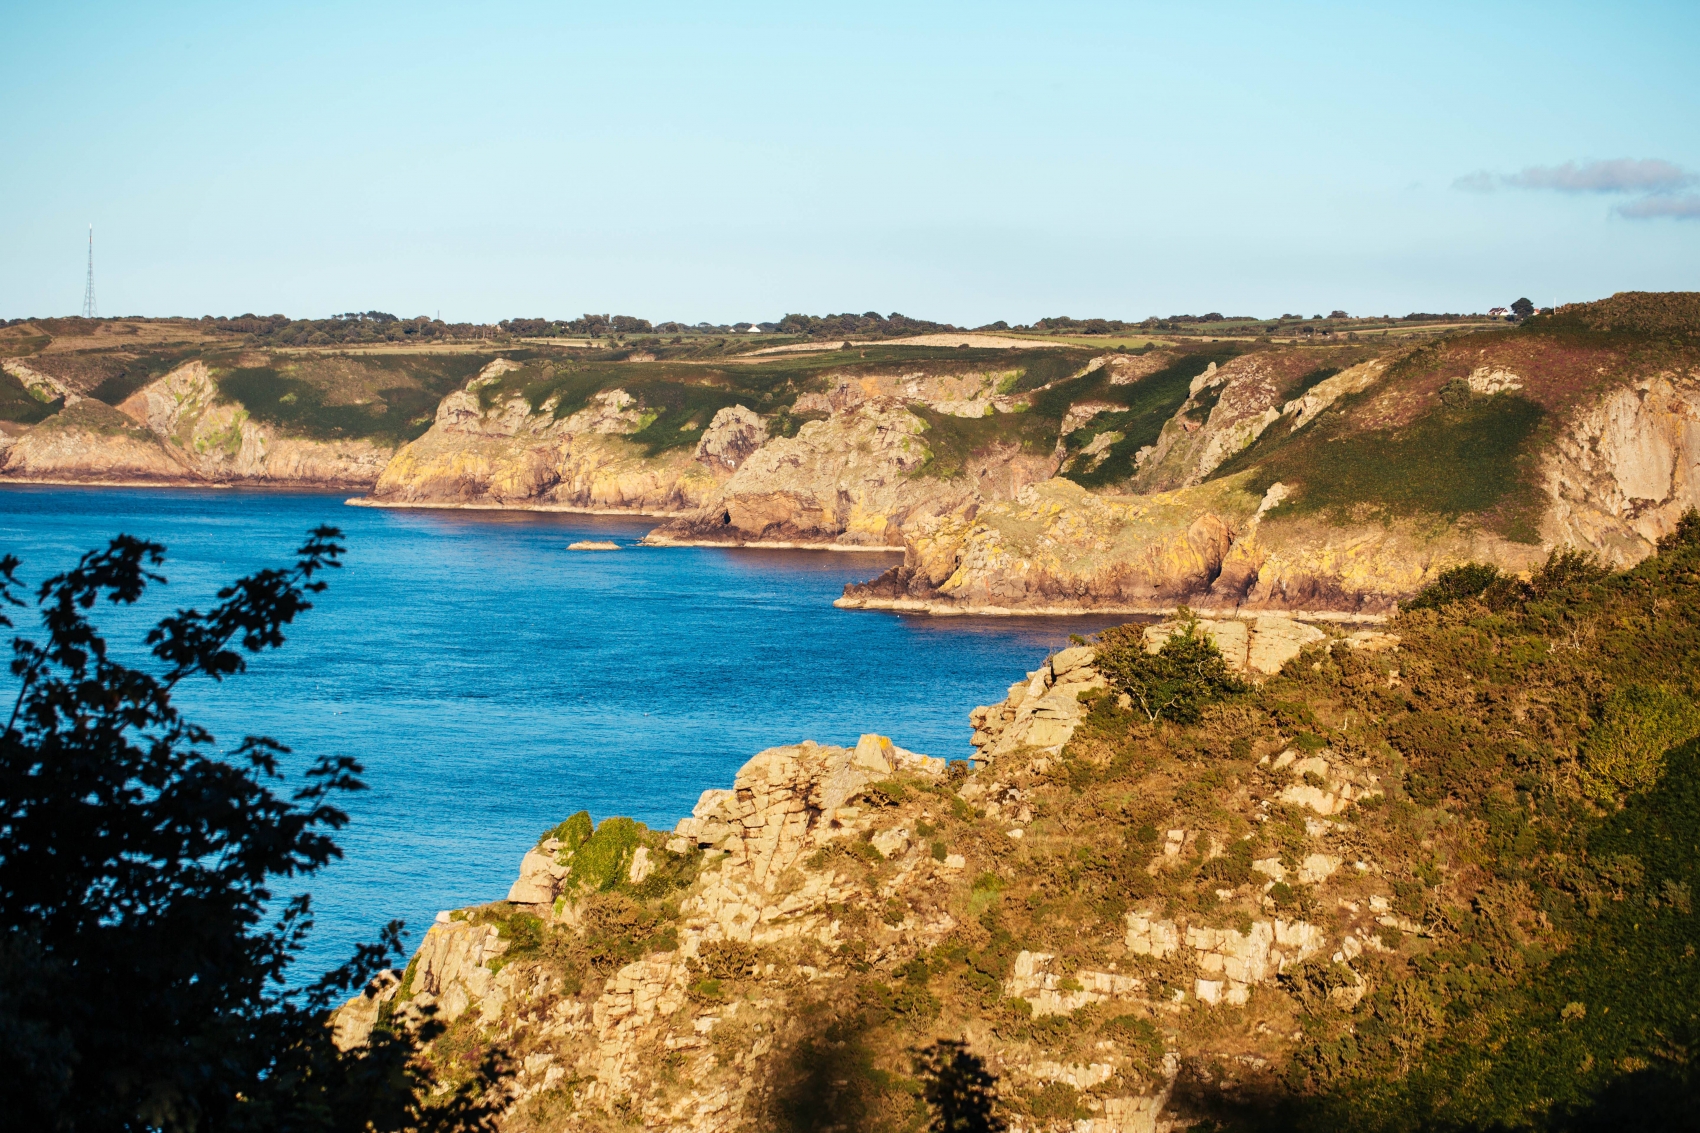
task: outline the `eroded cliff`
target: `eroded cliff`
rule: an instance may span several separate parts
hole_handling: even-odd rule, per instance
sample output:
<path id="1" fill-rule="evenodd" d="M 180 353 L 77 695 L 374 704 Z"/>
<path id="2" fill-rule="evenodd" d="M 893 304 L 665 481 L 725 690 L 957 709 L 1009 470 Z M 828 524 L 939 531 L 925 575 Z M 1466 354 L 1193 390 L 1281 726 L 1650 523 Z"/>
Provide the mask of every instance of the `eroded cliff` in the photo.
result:
<path id="1" fill-rule="evenodd" d="M 374 482 L 391 455 L 392 448 L 366 439 L 320 440 L 286 434 L 277 428 L 254 421 L 246 409 L 225 396 L 204 361 L 195 360 L 179 366 L 130 395 L 115 408 L 54 383 L 53 388 L 64 400 L 63 410 L 10 438 L 0 454 L 0 475 L 24 480 L 309 484 L 361 487 Z M 34 379 L 49 381 L 18 362 L 7 361 L 8 372 L 28 384 Z"/>

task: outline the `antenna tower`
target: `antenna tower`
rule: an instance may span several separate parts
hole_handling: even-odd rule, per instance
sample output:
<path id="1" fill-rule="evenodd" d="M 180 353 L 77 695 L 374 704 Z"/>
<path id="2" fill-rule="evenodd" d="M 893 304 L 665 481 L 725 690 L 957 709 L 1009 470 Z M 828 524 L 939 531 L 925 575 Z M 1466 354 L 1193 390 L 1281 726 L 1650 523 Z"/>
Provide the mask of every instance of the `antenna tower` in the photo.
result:
<path id="1" fill-rule="evenodd" d="M 89 227 L 88 262 L 86 287 L 81 314 L 86 318 L 99 318 L 95 295 L 93 275 L 92 230 L 92 223 Z"/>

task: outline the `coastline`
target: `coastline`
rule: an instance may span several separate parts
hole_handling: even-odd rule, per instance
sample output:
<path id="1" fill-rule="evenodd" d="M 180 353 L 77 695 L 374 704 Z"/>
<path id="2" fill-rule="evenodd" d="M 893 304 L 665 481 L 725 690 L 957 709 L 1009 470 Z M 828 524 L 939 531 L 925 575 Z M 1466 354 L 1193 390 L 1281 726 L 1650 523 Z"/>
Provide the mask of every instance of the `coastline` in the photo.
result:
<path id="1" fill-rule="evenodd" d="M 1168 617 L 1177 607 L 1123 604 L 1099 606 L 1059 605 L 1020 606 L 971 605 L 907 598 L 840 597 L 831 604 L 836 608 L 926 615 L 936 617 L 1092 617 L 1113 616 Z M 0 478 L 0 488 L 15 486 L 147 489 L 195 489 L 219 491 L 321 491 L 328 494 L 349 490 L 354 484 L 307 481 L 100 480 Z M 480 503 L 379 501 L 361 495 L 344 498 L 344 506 L 393 509 L 507 511 L 666 519 L 688 514 L 684 512 L 546 504 L 521 505 Z M 711 541 L 657 538 L 653 531 L 634 543 L 633 547 L 780 550 L 871 554 L 903 554 L 905 547 L 884 545 L 867 546 L 775 540 Z M 1248 610 L 1237 607 L 1195 607 L 1193 612 L 1204 618 L 1243 619 L 1260 616 L 1278 616 L 1306 622 L 1360 625 L 1383 625 L 1390 615 L 1320 610 Z"/>
<path id="2" fill-rule="evenodd" d="M 688 513 L 677 511 L 648 510 L 625 508 L 599 508 L 551 504 L 496 504 L 460 502 L 379 501 L 361 495 L 344 500 L 345 506 L 390 509 L 509 511 L 664 518 L 675 518 Z"/>
<path id="3" fill-rule="evenodd" d="M 788 541 L 748 540 L 740 541 L 690 540 L 674 539 L 666 536 L 656 537 L 653 532 L 640 541 L 640 545 L 655 547 L 797 550 L 803 550 L 854 553 L 903 554 L 907 548 L 901 546 L 877 545 L 872 546 Z"/>
<path id="4" fill-rule="evenodd" d="M 1072 617 L 1114 615 L 1129 615 L 1147 617 L 1168 617 L 1174 614 L 1178 606 L 1109 605 L 1088 607 L 1076 606 L 1031 606 L 1013 607 L 982 605 L 965 605 L 915 599 L 856 598 L 842 597 L 832 602 L 836 608 L 926 614 L 942 617 L 964 616 L 985 617 Z M 1385 623 L 1390 615 L 1326 611 L 1290 610 L 1250 610 L 1239 607 L 1213 607 L 1191 606 L 1192 612 L 1203 618 L 1244 620 L 1261 616 L 1285 617 L 1295 621 L 1374 625 Z"/>
<path id="5" fill-rule="evenodd" d="M 319 490 L 328 493 L 339 493 L 357 489 L 362 485 L 345 481 L 281 480 L 223 480 L 219 481 L 186 479 L 98 479 L 0 477 L 0 487 L 19 486 L 151 489 L 295 491 Z"/>

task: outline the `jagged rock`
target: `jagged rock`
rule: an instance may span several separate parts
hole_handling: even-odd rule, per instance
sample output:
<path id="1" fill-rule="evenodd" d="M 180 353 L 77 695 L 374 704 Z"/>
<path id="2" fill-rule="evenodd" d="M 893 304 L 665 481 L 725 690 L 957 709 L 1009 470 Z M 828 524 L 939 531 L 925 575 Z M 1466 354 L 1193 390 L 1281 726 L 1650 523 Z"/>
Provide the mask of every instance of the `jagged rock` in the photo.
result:
<path id="1" fill-rule="evenodd" d="M 1658 539 L 1672 531 L 1683 511 L 1700 505 L 1700 386 L 1695 375 L 1664 374 L 1610 391 L 1595 405 L 1579 415 L 1558 438 L 1543 467 L 1544 488 L 1552 504 L 1541 525 L 1542 538 L 1549 544 L 1593 550 L 1615 567 L 1633 564 L 1652 552 Z"/>
<path id="2" fill-rule="evenodd" d="M 739 404 L 718 411 L 697 445 L 695 456 L 699 462 L 733 472 L 768 440 L 768 436 L 765 424 L 759 415 Z"/>
<path id="3" fill-rule="evenodd" d="M 1109 686 L 1092 665 L 1096 652 L 1090 647 L 1072 647 L 1050 658 L 1024 682 L 1012 686 L 1004 704 L 975 708 L 969 715 L 975 730 L 971 741 L 978 750 L 978 759 L 984 760 L 1030 748 L 1056 753 L 1069 739 L 1087 711 L 1080 701 L 1080 694 Z"/>
<path id="4" fill-rule="evenodd" d="M 782 543 L 898 546 L 909 525 L 993 498 L 1001 498 L 1052 473 L 1055 461 L 1021 453 L 1019 446 L 1001 444 L 971 458 L 963 475 L 942 479 L 923 475 L 929 456 L 925 423 L 898 400 L 870 397 L 823 420 L 806 422 L 793 438 L 774 438 L 745 458 L 731 477 L 698 511 L 657 529 L 647 538 L 654 543 Z"/>
<path id="5" fill-rule="evenodd" d="M 520 874 L 509 890 L 506 900 L 519 904 L 546 905 L 554 901 L 559 883 L 568 870 L 557 861 L 555 853 L 539 847 L 526 852 L 521 861 Z"/>

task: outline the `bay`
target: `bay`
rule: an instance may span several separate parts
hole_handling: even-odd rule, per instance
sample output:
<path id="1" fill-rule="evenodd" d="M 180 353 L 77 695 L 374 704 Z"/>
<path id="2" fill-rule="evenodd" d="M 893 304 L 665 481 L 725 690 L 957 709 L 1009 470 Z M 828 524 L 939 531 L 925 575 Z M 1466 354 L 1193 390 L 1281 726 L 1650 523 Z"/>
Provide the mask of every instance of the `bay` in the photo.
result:
<path id="1" fill-rule="evenodd" d="M 968 709 L 997 700 L 1047 653 L 1116 619 L 935 618 L 832 608 L 845 582 L 868 579 L 899 560 L 892 554 L 635 547 L 653 519 L 517 512 L 346 508 L 342 493 L 9 486 L 0 490 L 0 552 L 18 555 L 31 588 L 121 531 L 167 545 L 167 579 L 135 608 L 99 607 L 93 615 L 127 663 L 147 663 L 140 639 L 149 625 L 180 606 L 210 607 L 219 586 L 264 566 L 286 565 L 308 529 L 324 522 L 344 529 L 349 554 L 280 650 L 252 659 L 248 671 L 221 684 L 189 683 L 177 697 L 184 712 L 231 747 L 246 734 L 268 735 L 292 747 L 291 770 L 324 752 L 358 757 L 370 789 L 346 800 L 352 823 L 337 837 L 346 857 L 312 879 L 285 879 L 278 892 L 311 891 L 317 922 L 301 975 L 332 967 L 392 916 L 408 921 L 414 944 L 437 911 L 501 898 L 538 833 L 581 808 L 670 828 L 707 788 L 727 788 L 741 763 L 765 747 L 800 742 L 847 743 L 875 731 L 910 749 L 957 759 L 970 755 Z M 575 540 L 614 540 L 618 552 L 568 551 Z M 14 612 L 20 635 L 37 636 L 32 612 Z"/>

